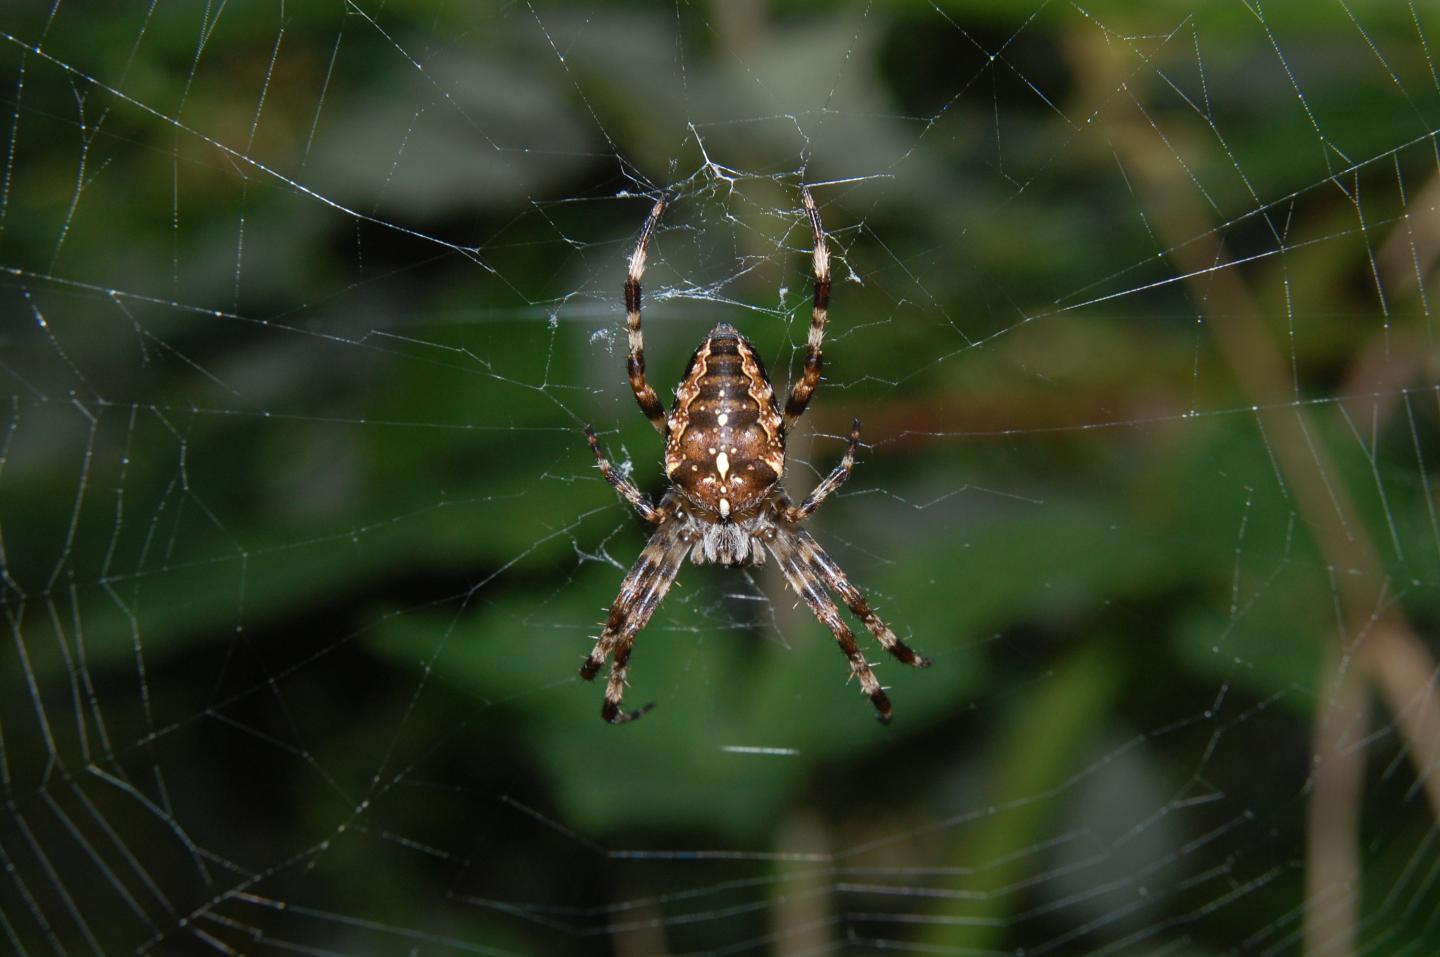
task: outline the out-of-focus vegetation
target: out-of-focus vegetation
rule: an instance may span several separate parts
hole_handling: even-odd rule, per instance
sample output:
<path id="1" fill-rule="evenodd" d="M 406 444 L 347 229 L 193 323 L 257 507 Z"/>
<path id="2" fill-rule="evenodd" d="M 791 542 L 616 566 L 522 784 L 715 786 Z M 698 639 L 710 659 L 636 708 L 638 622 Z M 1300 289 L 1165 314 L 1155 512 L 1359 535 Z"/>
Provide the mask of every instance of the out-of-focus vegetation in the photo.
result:
<path id="1" fill-rule="evenodd" d="M 791 952 L 892 941 L 933 953 L 1295 953 L 1307 913 L 1354 911 L 1367 954 L 1436 951 L 1434 819 L 1411 759 L 1427 753 L 1379 690 L 1347 741 L 1365 760 L 1357 855 L 1364 882 L 1306 895 L 1313 729 L 1339 686 L 1364 669 L 1365 622 L 1402 625 L 1432 649 L 1440 573 L 1435 329 L 1431 309 L 1440 88 L 1430 56 L 1440 19 L 1413 8 L 1210 5 L 671 6 L 231 4 L 222 7 L 121 4 L 0 13 L 6 153 L 0 240 L 5 299 L 0 514 L 10 641 L 0 655 L 7 867 L 21 876 L 0 891 L 5 933 L 31 950 L 84 948 L 86 926 L 107 952 L 193 946 L 192 917 L 231 948 L 443 953 L 456 940 L 502 952 Z M 625 384 L 620 280 L 650 194 L 673 197 L 646 276 L 647 367 L 664 398 L 709 324 L 737 322 L 785 383 L 804 359 L 808 239 L 796 208 L 800 182 L 815 185 L 837 263 L 825 381 L 792 445 L 787 489 L 803 496 L 839 457 L 850 418 L 862 417 L 866 444 L 854 478 L 813 520 L 814 531 L 908 641 L 937 660 L 925 673 L 882 662 L 897 721 L 877 727 L 827 635 L 772 572 L 689 567 L 635 647 L 629 703 L 659 703 L 641 723 L 610 729 L 575 671 L 646 532 L 595 472 L 580 427 L 592 421 L 643 489 L 661 491 L 660 446 Z M 1314 511 L 1296 481 L 1328 491 L 1332 512 Z M 1279 360 L 1282 391 L 1249 363 Z"/>

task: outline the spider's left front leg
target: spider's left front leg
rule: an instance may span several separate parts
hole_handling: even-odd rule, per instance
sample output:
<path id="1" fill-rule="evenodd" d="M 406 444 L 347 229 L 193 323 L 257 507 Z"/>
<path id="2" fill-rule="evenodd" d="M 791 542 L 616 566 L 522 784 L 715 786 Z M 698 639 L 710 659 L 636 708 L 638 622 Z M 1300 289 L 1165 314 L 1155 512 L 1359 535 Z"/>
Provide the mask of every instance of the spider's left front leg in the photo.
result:
<path id="1" fill-rule="evenodd" d="M 586 425 L 585 434 L 597 461 L 597 465 L 605 478 L 623 499 L 629 503 L 645 520 L 655 524 L 661 523 L 670 512 L 670 506 L 664 502 L 658 507 L 654 506 L 632 481 L 619 473 L 607 459 L 592 426 Z"/>
<path id="2" fill-rule="evenodd" d="M 648 622 L 673 582 L 685 556 L 691 549 L 695 539 L 683 519 L 672 516 L 666 521 L 662 521 L 622 583 L 620 590 L 610 609 L 604 629 L 579 672 L 584 680 L 592 680 L 612 652 L 614 657 L 607 683 L 601 714 L 603 720 L 616 725 L 642 716 L 650 706 L 626 713 L 620 709 L 625 687 L 629 660 L 635 636 Z"/>

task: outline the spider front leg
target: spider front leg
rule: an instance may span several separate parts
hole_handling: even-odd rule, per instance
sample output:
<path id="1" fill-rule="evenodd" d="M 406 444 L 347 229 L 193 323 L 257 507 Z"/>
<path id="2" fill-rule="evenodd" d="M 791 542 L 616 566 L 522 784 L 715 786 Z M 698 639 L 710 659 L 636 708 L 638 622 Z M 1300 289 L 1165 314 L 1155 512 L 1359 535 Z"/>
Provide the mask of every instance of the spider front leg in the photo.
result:
<path id="1" fill-rule="evenodd" d="M 807 497 L 799 507 L 787 506 L 784 513 L 785 520 L 793 525 L 804 521 L 831 494 L 835 491 L 849 478 L 854 466 L 854 455 L 859 442 L 860 428 L 860 419 L 853 420 L 848 446 L 841 461 L 832 471 Z"/>
<path id="2" fill-rule="evenodd" d="M 693 545 L 694 537 L 680 520 L 672 517 L 670 521 L 662 522 L 623 581 L 619 592 L 609 611 L 605 627 L 579 673 L 583 679 L 592 681 L 612 651 L 614 656 L 601 711 L 602 719 L 614 725 L 641 717 L 652 705 L 627 713 L 621 711 L 629 660 L 635 636 L 648 622 L 675 579 L 684 557 Z"/>
<path id="3" fill-rule="evenodd" d="M 648 385 L 645 376 L 644 346 L 641 324 L 641 279 L 645 271 L 648 243 L 666 204 L 662 197 L 656 201 L 644 225 L 639 239 L 630 257 L 624 291 L 627 320 L 628 350 L 628 373 L 630 384 L 642 411 L 661 435 L 667 434 L 667 425 L 663 406 L 653 388 Z"/>
<path id="4" fill-rule="evenodd" d="M 790 534 L 794 537 L 794 548 L 812 576 L 819 578 L 830 590 L 837 594 L 850 610 L 861 619 L 866 628 L 889 653 L 902 663 L 918 668 L 929 668 L 933 662 L 930 658 L 919 655 L 897 636 L 894 632 L 873 610 L 864 596 L 810 534 L 795 528 Z"/>
<path id="5" fill-rule="evenodd" d="M 787 433 L 804 412 L 819 382 L 822 363 L 821 349 L 828 315 L 828 305 L 831 287 L 830 261 L 824 234 L 817 208 L 808 188 L 802 187 L 802 200 L 812 228 L 813 240 L 813 273 L 815 282 L 811 321 L 807 338 L 807 353 L 802 376 L 794 385 L 784 411 L 784 428 Z"/>
<path id="6" fill-rule="evenodd" d="M 593 428 L 587 424 L 585 431 L 589 443 L 597 461 L 597 465 L 605 478 L 623 499 L 629 503 L 645 520 L 655 524 L 661 523 L 667 516 L 670 510 L 664 503 L 658 508 L 652 504 L 633 482 L 615 470 L 604 454 Z"/>
<path id="7" fill-rule="evenodd" d="M 821 582 L 809 568 L 793 537 L 782 532 L 771 541 L 771 550 L 776 555 L 784 575 L 791 588 L 806 602 L 817 619 L 831 630 L 842 652 L 849 661 L 852 673 L 858 680 L 862 691 L 870 700 L 876 711 L 876 717 L 882 723 L 889 723 L 892 716 L 891 704 L 887 695 L 858 647 L 853 633 L 840 616 L 837 608 L 824 591 Z"/>

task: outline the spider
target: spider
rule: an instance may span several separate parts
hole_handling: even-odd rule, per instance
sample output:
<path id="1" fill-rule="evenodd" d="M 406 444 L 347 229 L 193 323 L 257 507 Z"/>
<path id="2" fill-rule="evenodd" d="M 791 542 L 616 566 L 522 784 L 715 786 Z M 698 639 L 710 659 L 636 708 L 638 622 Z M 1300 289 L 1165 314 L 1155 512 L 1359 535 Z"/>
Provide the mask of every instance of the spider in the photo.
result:
<path id="1" fill-rule="evenodd" d="M 828 251 L 819 215 L 808 188 L 802 188 L 802 199 L 813 233 L 814 296 L 803 374 L 794 384 L 782 415 L 770 380 L 750 343 L 729 323 L 718 323 L 698 346 L 677 388 L 674 404 L 668 415 L 646 378 L 641 320 L 641 285 L 649 242 L 667 203 L 663 197 L 655 202 L 629 260 L 624 296 L 627 314 L 629 382 L 642 411 L 665 440 L 664 467 L 670 486 L 657 506 L 609 463 L 592 427 L 585 432 L 601 473 L 623 499 L 657 528 L 622 583 L 602 631 L 579 673 L 590 681 L 613 654 L 600 716 L 617 725 L 642 716 L 651 706 L 628 712 L 620 710 L 634 638 L 644 628 L 672 584 L 687 553 L 695 564 L 758 565 L 772 552 L 790 586 L 831 631 L 881 723 L 891 721 L 891 703 L 826 590 L 836 594 L 889 653 L 903 663 L 925 669 L 932 660 L 917 655 L 874 612 L 862 594 L 801 524 L 850 476 L 859 439 L 859 419 L 854 420 L 842 461 L 797 507 L 779 484 L 784 469 L 786 437 L 805 410 L 819 382 L 831 281 Z"/>

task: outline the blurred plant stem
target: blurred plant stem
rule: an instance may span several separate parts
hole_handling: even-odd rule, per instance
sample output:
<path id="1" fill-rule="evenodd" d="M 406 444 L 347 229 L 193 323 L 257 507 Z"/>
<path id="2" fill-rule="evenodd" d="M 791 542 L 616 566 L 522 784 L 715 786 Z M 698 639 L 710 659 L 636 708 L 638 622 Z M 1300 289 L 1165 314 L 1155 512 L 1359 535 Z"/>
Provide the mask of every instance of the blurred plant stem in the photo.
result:
<path id="1" fill-rule="evenodd" d="M 645 957 L 649 955 L 670 953 L 671 949 L 666 933 L 665 917 L 652 887 L 642 885 L 624 887 L 623 892 L 617 895 L 612 904 L 614 911 L 606 916 L 609 923 L 609 937 L 615 957 Z"/>
<path id="2" fill-rule="evenodd" d="M 1148 114 L 1136 88 L 1154 74 L 1144 53 L 1112 38 L 1070 45 L 1081 83 L 1080 102 L 1110 107 L 1105 126 L 1114 152 L 1172 263 L 1177 268 L 1223 359 L 1251 404 L 1286 487 L 1329 568 L 1329 588 L 1337 599 L 1337 631 L 1329 636 L 1318 682 L 1308 820 L 1304 952 L 1308 955 L 1353 955 L 1360 891 L 1358 834 L 1364 766 L 1359 744 L 1368 734 L 1365 678 L 1376 684 L 1393 715 L 1428 795 L 1433 814 L 1440 818 L 1440 781 L 1430 772 L 1440 757 L 1440 713 L 1429 678 L 1436 664 L 1395 605 L 1382 564 L 1307 406 L 1301 404 L 1281 352 L 1267 332 L 1260 307 L 1222 243 L 1213 220 L 1197 197 L 1192 173 L 1181 163 L 1174 144 L 1192 131 L 1175 125 L 1170 112 L 1163 133 Z"/>
<path id="3" fill-rule="evenodd" d="M 962 873 L 943 891 L 944 906 L 921 938 L 921 948 L 960 953 L 988 953 L 999 950 L 1020 894 L 1029 886 L 1025 875 L 1035 873 L 1033 855 L 1060 803 L 1058 799 L 1086 757 L 1084 742 L 1096 740 L 1098 727 L 1113 710 L 1114 699 L 1124 677 L 1124 657 L 1113 642 L 1088 641 L 1080 645 L 1055 673 L 1043 677 L 1017 702 L 1011 717 L 1000 725 L 1009 731 L 994 743 L 985 780 L 995 782 L 993 792 L 975 803 L 988 808 L 972 827 L 961 827 L 950 856 Z M 974 861 L 986 863 L 978 869 L 967 866 Z"/>
<path id="4" fill-rule="evenodd" d="M 835 876 L 832 864 L 817 867 L 813 858 L 830 858 L 826 832 L 814 810 L 808 807 L 797 810 L 780 822 L 776 834 L 776 847 L 782 854 L 779 862 L 780 878 L 776 883 L 773 904 L 773 924 L 778 953 L 829 953 L 837 950 L 840 944 L 835 938 L 836 924 L 833 893 Z M 796 860 L 789 853 L 803 851 L 804 859 Z"/>

